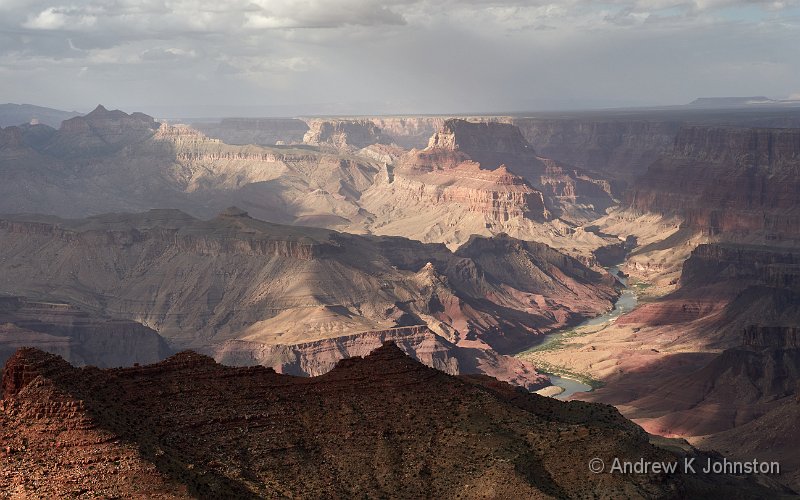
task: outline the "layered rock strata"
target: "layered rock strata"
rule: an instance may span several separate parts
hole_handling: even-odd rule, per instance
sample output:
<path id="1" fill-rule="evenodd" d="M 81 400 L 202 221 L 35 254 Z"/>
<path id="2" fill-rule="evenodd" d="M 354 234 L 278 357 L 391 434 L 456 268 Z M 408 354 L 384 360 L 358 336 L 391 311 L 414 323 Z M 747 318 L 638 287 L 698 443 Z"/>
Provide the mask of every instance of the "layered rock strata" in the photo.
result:
<path id="1" fill-rule="evenodd" d="M 0 222 L 0 246 L 6 259 L 0 263 L 4 278 L 0 291 L 79 305 L 89 312 L 139 322 L 153 329 L 177 346 L 189 346 L 208 352 L 221 352 L 220 344 L 236 339 L 250 341 L 256 350 L 262 344 L 295 346 L 323 339 L 335 347 L 339 337 L 365 332 L 379 339 L 382 331 L 399 327 L 425 325 L 433 334 L 424 337 L 459 361 L 459 370 L 498 373 L 516 381 L 510 361 L 501 359 L 496 352 L 505 353 L 530 343 L 536 335 L 608 309 L 618 293 L 613 280 L 544 245 L 521 242 L 509 237 L 477 238 L 455 254 L 442 245 L 424 244 L 403 238 L 358 236 L 321 229 L 276 225 L 253 219 L 240 209 L 230 208 L 211 221 L 200 221 L 178 211 L 156 210 L 139 215 L 117 214 L 74 220 L 29 216 L 7 217 Z M 460 348 L 492 351 L 485 355 L 470 354 L 479 361 L 470 365 Z M 528 367 L 529 376 L 519 382 L 526 387 L 539 383 L 532 368 Z"/>
<path id="2" fill-rule="evenodd" d="M 103 367 L 130 366 L 136 363 L 153 363 L 165 358 L 172 353 L 164 340 L 153 330 L 133 321 L 112 319 L 94 316 L 68 304 L 30 301 L 20 297 L 0 297 L 0 361 L 4 362 L 19 348 L 24 346 L 35 347 L 61 356 L 74 365 L 91 365 Z"/>
<path id="3" fill-rule="evenodd" d="M 201 131 L 206 135 L 221 140 L 227 144 L 238 145 L 250 145 L 273 146 L 277 144 L 292 144 L 301 143 L 305 134 L 309 129 L 308 125 L 303 120 L 291 118 L 226 118 L 217 123 L 192 123 L 192 128 Z"/>
<path id="4" fill-rule="evenodd" d="M 745 129 L 702 127 L 683 127 L 677 136 L 671 153 L 653 164 L 626 196 L 626 202 L 636 210 L 664 213 L 679 213 L 685 217 L 685 226 L 711 236 L 722 234 L 727 238 L 750 239 L 758 237 L 763 241 L 796 240 L 800 235 L 800 208 L 795 194 L 800 191 L 800 178 L 797 174 L 800 164 L 800 129 Z"/>
<path id="5" fill-rule="evenodd" d="M 344 150 L 351 149 L 360 149 L 373 144 L 388 144 L 392 143 L 392 138 L 386 134 L 372 122 L 367 120 L 309 120 L 309 129 L 303 137 L 303 143 L 318 146 L 326 146 Z"/>

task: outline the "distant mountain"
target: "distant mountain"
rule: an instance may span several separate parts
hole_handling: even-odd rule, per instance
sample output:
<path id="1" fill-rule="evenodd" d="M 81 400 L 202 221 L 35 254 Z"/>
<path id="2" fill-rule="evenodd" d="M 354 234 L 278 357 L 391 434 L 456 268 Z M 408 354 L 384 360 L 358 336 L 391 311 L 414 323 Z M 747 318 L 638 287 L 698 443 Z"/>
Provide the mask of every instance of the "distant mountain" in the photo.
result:
<path id="1" fill-rule="evenodd" d="M 762 96 L 748 96 L 746 97 L 705 97 L 696 99 L 689 104 L 689 106 L 709 108 L 737 107 L 756 104 L 772 104 L 781 102 Z"/>
<path id="2" fill-rule="evenodd" d="M 74 111 L 69 112 L 55 109 L 25 104 L 16 104 L 8 103 L 6 104 L 0 104 L 0 127 L 5 127 L 30 123 L 33 119 L 41 124 L 45 124 L 55 128 L 60 127 L 62 121 L 82 115 Z"/>

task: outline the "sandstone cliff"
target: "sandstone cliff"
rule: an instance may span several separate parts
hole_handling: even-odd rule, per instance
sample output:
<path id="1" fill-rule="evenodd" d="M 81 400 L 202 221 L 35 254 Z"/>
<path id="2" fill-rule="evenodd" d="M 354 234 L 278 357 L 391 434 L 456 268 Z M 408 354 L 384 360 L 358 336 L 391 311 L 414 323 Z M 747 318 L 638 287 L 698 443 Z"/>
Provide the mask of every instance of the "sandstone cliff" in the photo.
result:
<path id="1" fill-rule="evenodd" d="M 599 213 L 612 204 L 611 187 L 608 182 L 587 172 L 561 165 L 552 160 L 539 157 L 515 125 L 499 122 L 471 122 L 464 120 L 451 119 L 446 121 L 441 130 L 432 137 L 425 152 L 440 158 L 453 157 L 444 164 L 456 163 L 464 157 L 480 164 L 482 169 L 493 170 L 503 165 L 511 172 L 525 179 L 545 194 L 548 205 L 565 217 L 576 215 L 571 208 L 572 204 L 588 205 Z M 408 163 L 419 163 L 422 159 L 409 159 Z"/>
<path id="2" fill-rule="evenodd" d="M 431 137 L 436 131 L 440 130 L 446 118 L 440 117 L 408 116 L 410 117 L 375 117 L 368 119 L 386 133 L 390 135 L 397 144 L 407 149 L 417 148 L 421 149 L 425 147 Z"/>

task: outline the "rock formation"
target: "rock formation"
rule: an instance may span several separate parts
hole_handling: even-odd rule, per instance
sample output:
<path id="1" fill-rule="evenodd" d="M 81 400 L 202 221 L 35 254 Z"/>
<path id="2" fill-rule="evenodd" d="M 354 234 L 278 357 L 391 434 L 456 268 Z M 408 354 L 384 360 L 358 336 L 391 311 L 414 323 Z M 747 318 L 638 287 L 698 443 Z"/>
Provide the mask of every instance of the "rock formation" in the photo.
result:
<path id="1" fill-rule="evenodd" d="M 165 341 L 155 331 L 135 322 L 93 316 L 69 304 L 30 301 L 20 297 L 0 297 L 0 362 L 4 362 L 19 348 L 24 346 L 35 347 L 61 356 L 74 365 L 91 365 L 103 367 L 130 366 L 136 363 L 152 363 L 163 359 L 171 353 Z"/>
<path id="2" fill-rule="evenodd" d="M 533 117 L 514 117 L 509 122 L 519 127 L 526 140 L 542 155 L 570 165 L 599 173 L 608 178 L 619 182 L 618 189 L 632 185 L 637 178 L 645 173 L 650 164 L 672 151 L 675 138 L 682 126 L 789 128 L 800 128 L 800 111 L 792 107 L 780 108 L 757 107 L 749 109 L 697 109 L 687 106 L 668 109 L 550 113 L 540 113 Z"/>
<path id="3" fill-rule="evenodd" d="M 264 345 L 295 345 L 327 340 L 364 332 L 379 338 L 386 329 L 423 324 L 441 340 L 426 334 L 426 338 L 446 350 L 453 346 L 508 352 L 526 345 L 538 334 L 607 309 L 616 295 L 613 280 L 544 245 L 524 244 L 506 236 L 493 240 L 477 239 L 462 251 L 454 254 L 442 245 L 428 245 L 401 238 L 357 236 L 320 229 L 276 225 L 252 219 L 244 211 L 231 208 L 210 221 L 200 221 L 178 211 L 157 210 L 135 215 L 104 215 L 81 220 L 18 216 L 0 220 L 0 247 L 6 259 L 0 263 L 5 280 L 0 285 L 1 292 L 77 304 L 89 312 L 139 322 L 155 330 L 178 347 L 192 347 L 208 352 L 222 352 L 220 345 L 232 339 L 248 340 L 255 350 Z M 454 352 L 448 356 L 462 359 L 459 366 L 483 372 L 482 367 L 465 364 L 465 355 Z M 509 364 L 492 351 L 484 365 Z M 477 246 L 495 249 L 481 256 L 470 253 Z M 538 383 L 533 368 L 522 385 Z M 501 367 L 491 372 L 511 374 L 511 370 Z"/>
<path id="4" fill-rule="evenodd" d="M 629 183 L 646 171 L 647 167 L 663 154 L 670 151 L 681 123 L 672 120 L 618 119 L 607 117 L 577 117 L 573 118 L 516 118 L 511 122 L 519 128 L 526 140 L 542 155 L 579 168 L 601 173 L 612 179 Z"/>
<path id="5" fill-rule="evenodd" d="M 304 143 L 317 146 L 325 146 L 342 150 L 363 148 L 373 144 L 390 144 L 393 140 L 373 123 L 366 120 L 309 120 L 309 129 L 303 138 Z"/>
<path id="6" fill-rule="evenodd" d="M 217 123 L 193 123 L 192 127 L 210 137 L 218 139 L 227 144 L 236 145 L 249 145 L 272 146 L 279 144 L 290 144 L 301 143 L 305 134 L 309 129 L 308 125 L 303 120 L 291 118 L 226 118 Z"/>
<path id="7" fill-rule="evenodd" d="M 754 479 L 698 474 L 591 474 L 586 465 L 593 456 L 607 460 L 621 456 L 648 461 L 678 461 L 688 454 L 651 446 L 647 435 L 609 406 L 573 402 L 569 404 L 519 391 L 488 377 L 456 378 L 418 364 L 390 343 L 364 358 L 347 359 L 326 375 L 309 379 L 285 376 L 263 368 L 227 368 L 193 352 L 184 352 L 156 365 L 116 370 L 76 369 L 59 358 L 31 349 L 20 350 L 4 368 L 0 445 L 0 488 L 15 495 L 66 496 L 70 495 L 131 496 L 172 498 L 207 497 L 426 496 L 580 497 L 590 495 L 637 498 L 702 496 L 704 492 L 749 497 L 787 495 L 789 490 L 759 485 Z M 719 457 L 687 452 L 700 459 Z"/>
<path id="8" fill-rule="evenodd" d="M 489 235 L 505 233 L 524 239 L 542 241 L 590 261 L 593 250 L 616 242 L 606 238 L 584 235 L 576 242 L 572 236 L 579 221 L 593 218 L 608 201 L 608 184 L 525 153 L 520 155 L 492 152 L 503 131 L 512 130 L 515 151 L 530 150 L 514 129 L 500 123 L 496 138 L 493 125 L 477 125 L 475 131 L 488 134 L 485 151 L 469 150 L 477 157 L 532 161 L 542 169 L 535 183 L 499 163 L 478 164 L 461 150 L 438 148 L 406 154 L 399 146 L 381 143 L 387 140 L 370 121 L 359 120 L 319 121 L 318 132 L 328 129 L 324 147 L 296 146 L 271 147 L 230 145 L 184 125 L 156 124 L 150 117 L 99 110 L 69 123 L 57 132 L 44 128 L 3 130 L 5 147 L 0 150 L 0 170 L 7 182 L 0 184 L 0 213 L 47 213 L 75 217 L 107 212 L 136 211 L 165 207 L 179 209 L 195 216 L 211 217 L 229 205 L 241 206 L 256 217 L 279 223 L 332 228 L 351 232 L 409 236 L 426 242 L 442 242 L 454 249 L 468 240 L 471 234 Z M 458 125 L 458 141 L 479 146 L 484 139 L 470 137 L 472 127 Z M 343 149 L 334 147 L 340 139 L 352 142 Z"/>
<path id="9" fill-rule="evenodd" d="M 440 117 L 409 116 L 407 117 L 373 117 L 368 119 L 383 131 L 391 136 L 396 143 L 406 149 L 422 149 L 427 145 L 430 138 L 436 131 L 440 130 L 446 118 Z"/>
<path id="10" fill-rule="evenodd" d="M 796 487 L 800 484 L 800 463 L 793 452 L 782 445 L 772 449 L 774 443 L 784 438 L 797 443 L 793 436 L 780 436 L 771 426 L 781 414 L 785 417 L 796 414 L 800 360 L 797 326 L 800 322 L 800 256 L 795 249 L 717 243 L 699 245 L 684 264 L 677 291 L 642 305 L 632 312 L 618 318 L 615 325 L 620 334 L 606 333 L 604 339 L 612 345 L 621 345 L 623 336 L 631 353 L 618 354 L 615 373 L 606 379 L 607 386 L 581 398 L 616 405 L 627 416 L 652 433 L 689 438 L 741 459 L 766 458 L 780 461 L 785 481 Z"/>
<path id="11" fill-rule="evenodd" d="M 570 203 L 594 204 L 599 212 L 611 204 L 611 189 L 608 183 L 585 172 L 563 166 L 551 160 L 539 157 L 523 137 L 519 129 L 511 124 L 496 122 L 471 122 L 464 120 L 452 119 L 446 121 L 441 130 L 433 136 L 424 152 L 439 157 L 446 157 L 455 153 L 455 157 L 449 162 L 455 162 L 462 158 L 459 154 L 478 163 L 483 169 L 493 170 L 503 165 L 511 172 L 525 179 L 544 193 L 550 206 L 558 208 L 560 212 L 568 212 Z M 411 159 L 406 163 L 417 163 L 424 160 Z"/>
<path id="12" fill-rule="evenodd" d="M 650 432 L 662 435 L 675 435 L 692 438 L 706 448 L 711 447 L 741 460 L 765 459 L 781 463 L 782 479 L 793 487 L 800 486 L 800 462 L 794 449 L 799 443 L 796 433 L 786 428 L 785 434 L 779 430 L 786 425 L 775 420 L 797 417 L 800 398 L 797 382 L 800 378 L 800 352 L 796 327 L 767 327 L 751 325 L 744 330 L 741 345 L 724 351 L 698 370 L 666 376 L 662 384 L 646 395 L 625 403 L 626 414 Z"/>
<path id="13" fill-rule="evenodd" d="M 468 373 L 482 373 L 532 391 L 549 384 L 549 377 L 536 372 L 532 365 L 512 357 L 499 355 L 494 350 L 482 348 L 478 343 L 475 347 L 455 345 L 424 326 L 406 326 L 311 341 L 288 344 L 267 343 L 260 341 L 261 335 L 257 334 L 239 339 L 225 341 L 213 351 L 213 357 L 226 366 L 245 366 L 260 365 L 273 367 L 277 372 L 301 376 L 317 376 L 329 372 L 343 359 L 366 355 L 386 342 L 393 342 L 408 355 L 426 365 L 453 375 Z"/>
<path id="14" fill-rule="evenodd" d="M 800 129 L 746 129 L 699 127 L 684 127 L 678 134 L 671 154 L 654 163 L 626 196 L 626 201 L 633 209 L 662 213 L 679 213 L 685 217 L 685 226 L 711 236 L 723 234 L 730 239 L 752 239 L 760 236 L 762 242 L 795 239 L 800 235 L 800 208 L 795 194 L 800 191 L 800 181 L 797 173 L 800 162 Z"/>
<path id="15" fill-rule="evenodd" d="M 60 156 L 67 156 L 91 154 L 106 154 L 120 150 L 124 147 L 144 140 L 151 137 L 155 132 L 159 125 L 153 118 L 141 113 L 128 114 L 118 110 L 109 111 L 100 104 L 92 113 L 65 120 L 62 124 L 52 142 L 47 145 L 46 149 L 49 154 Z"/>

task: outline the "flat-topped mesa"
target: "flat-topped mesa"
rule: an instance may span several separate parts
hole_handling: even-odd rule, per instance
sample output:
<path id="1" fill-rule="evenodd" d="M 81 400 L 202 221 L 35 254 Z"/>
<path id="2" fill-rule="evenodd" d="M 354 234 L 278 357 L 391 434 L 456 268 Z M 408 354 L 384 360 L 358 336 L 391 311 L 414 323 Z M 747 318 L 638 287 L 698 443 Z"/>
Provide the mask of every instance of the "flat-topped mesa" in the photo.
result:
<path id="1" fill-rule="evenodd" d="M 467 165 L 459 172 L 460 176 L 455 177 L 461 181 L 444 188 L 438 201 L 445 202 L 457 202 L 467 205 L 469 210 L 485 214 L 493 221 L 504 222 L 516 217 L 527 217 L 538 220 L 546 220 L 549 214 L 544 202 L 543 194 L 534 188 L 524 179 L 510 173 L 504 165 L 494 171 L 482 171 L 474 163 L 470 169 Z"/>
<path id="2" fill-rule="evenodd" d="M 750 129 L 694 126 L 680 129 L 672 152 L 652 164 L 647 171 L 625 195 L 626 203 L 636 210 L 683 215 L 685 227 L 712 236 L 723 234 L 735 238 L 759 233 L 769 240 L 791 240 L 800 238 L 800 206 L 796 195 L 800 189 L 800 129 Z"/>
<path id="3" fill-rule="evenodd" d="M 534 150 L 526 141 L 517 127 L 508 123 L 492 122 L 472 122 L 461 119 L 451 119 L 444 122 L 441 129 L 430 138 L 427 149 L 432 150 L 439 149 L 463 151 L 471 157 L 478 155 L 489 153 L 518 154 L 535 154 Z"/>
<path id="4" fill-rule="evenodd" d="M 182 124 L 174 124 L 162 123 L 153 137 L 158 140 L 169 141 L 179 144 L 189 144 L 193 143 L 202 144 L 220 144 L 221 140 L 207 137 L 204 133 L 191 126 Z"/>
<path id="5" fill-rule="evenodd" d="M 455 203 L 465 206 L 469 211 L 485 214 L 490 222 L 501 223 L 515 218 L 524 217 L 534 220 L 547 220 L 551 215 L 545 204 L 543 193 L 535 188 L 523 178 L 512 173 L 503 165 L 494 170 L 482 170 L 479 164 L 470 160 L 462 160 L 458 153 L 438 154 L 436 152 L 424 151 L 405 155 L 398 160 L 392 183 L 393 188 L 406 192 L 405 196 L 414 196 L 435 205 L 450 203 Z"/>
<path id="6" fill-rule="evenodd" d="M 371 121 L 365 120 L 309 120 L 309 129 L 303 137 L 303 142 L 311 145 L 332 147 L 338 149 L 360 149 L 373 144 L 390 144 L 393 140 Z"/>
<path id="7" fill-rule="evenodd" d="M 321 161 L 320 155 L 313 152 L 300 152 L 296 151 L 286 152 L 261 146 L 247 145 L 231 145 L 223 142 L 219 139 L 209 137 L 192 126 L 180 124 L 174 125 L 162 124 L 153 138 L 156 143 L 169 144 L 174 150 L 174 156 L 179 164 L 193 166 L 197 163 L 214 163 L 247 166 L 254 163 L 290 164 L 312 162 L 316 163 Z M 260 168 L 250 174 L 249 182 L 257 182 L 271 179 L 273 174 Z M 205 173 L 207 169 L 203 168 L 199 171 Z"/>
<path id="8" fill-rule="evenodd" d="M 746 327 L 743 333 L 743 345 L 756 348 L 791 349 L 800 349 L 800 329 L 796 326 L 769 326 L 751 325 Z"/>

